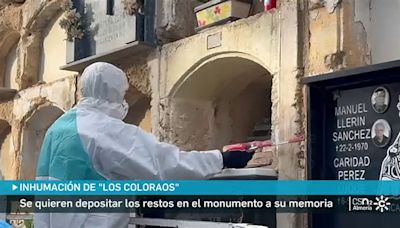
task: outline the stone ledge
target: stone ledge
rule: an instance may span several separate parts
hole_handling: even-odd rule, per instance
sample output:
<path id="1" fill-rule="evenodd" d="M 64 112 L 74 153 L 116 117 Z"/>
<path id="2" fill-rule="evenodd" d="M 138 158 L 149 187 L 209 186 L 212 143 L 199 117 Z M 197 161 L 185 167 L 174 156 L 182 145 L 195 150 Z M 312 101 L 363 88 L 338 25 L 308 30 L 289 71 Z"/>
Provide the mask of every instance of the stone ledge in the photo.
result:
<path id="1" fill-rule="evenodd" d="M 85 67 L 95 62 L 100 62 L 98 61 L 106 62 L 117 65 L 119 63 L 121 63 L 121 59 L 132 58 L 132 62 L 137 58 L 143 58 L 147 56 L 152 49 L 156 48 L 144 42 L 136 41 L 128 44 L 124 47 L 100 54 L 81 59 L 60 67 L 61 70 L 66 70 L 78 72 L 82 72 Z"/>

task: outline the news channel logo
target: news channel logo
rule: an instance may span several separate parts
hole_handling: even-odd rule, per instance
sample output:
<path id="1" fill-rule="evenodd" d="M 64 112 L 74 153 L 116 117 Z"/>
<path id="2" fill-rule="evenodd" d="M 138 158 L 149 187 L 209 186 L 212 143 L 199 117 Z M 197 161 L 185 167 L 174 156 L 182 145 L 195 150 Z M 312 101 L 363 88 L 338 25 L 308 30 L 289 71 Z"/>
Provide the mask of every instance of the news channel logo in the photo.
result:
<path id="1" fill-rule="evenodd" d="M 374 211 L 382 213 L 387 212 L 400 212 L 400 203 L 398 202 L 391 202 L 392 198 L 397 200 L 400 198 L 398 197 L 389 197 L 381 195 L 372 199 L 364 197 L 355 197 L 349 196 L 348 201 L 348 211 L 367 211 L 372 212 Z"/>

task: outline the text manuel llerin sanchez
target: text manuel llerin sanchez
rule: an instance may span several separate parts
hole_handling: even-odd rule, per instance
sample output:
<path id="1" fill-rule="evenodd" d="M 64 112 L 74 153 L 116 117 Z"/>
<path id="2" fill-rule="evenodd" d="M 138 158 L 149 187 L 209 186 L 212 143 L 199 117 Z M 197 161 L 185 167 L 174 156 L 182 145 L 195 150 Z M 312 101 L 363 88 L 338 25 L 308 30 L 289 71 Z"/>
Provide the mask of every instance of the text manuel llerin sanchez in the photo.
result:
<path id="1" fill-rule="evenodd" d="M 79 183 L 69 182 L 67 183 L 63 182 L 52 181 L 48 182 L 39 182 L 19 183 L 19 191 L 40 192 L 82 192 L 80 191 L 89 192 L 94 192 L 98 191 L 103 192 L 117 192 L 121 191 L 128 192 L 172 192 L 176 190 L 177 184 L 171 183 L 134 183 L 130 182 L 126 183 L 101 182 L 97 182 L 91 183 L 92 182 Z"/>
<path id="2" fill-rule="evenodd" d="M 366 127 L 366 118 L 365 114 L 368 113 L 365 103 L 358 103 L 360 104 L 341 106 L 335 108 L 335 115 L 337 119 L 336 125 L 337 131 L 333 132 L 333 142 L 340 142 L 347 141 L 362 140 L 371 139 L 371 131 L 369 127 Z"/>

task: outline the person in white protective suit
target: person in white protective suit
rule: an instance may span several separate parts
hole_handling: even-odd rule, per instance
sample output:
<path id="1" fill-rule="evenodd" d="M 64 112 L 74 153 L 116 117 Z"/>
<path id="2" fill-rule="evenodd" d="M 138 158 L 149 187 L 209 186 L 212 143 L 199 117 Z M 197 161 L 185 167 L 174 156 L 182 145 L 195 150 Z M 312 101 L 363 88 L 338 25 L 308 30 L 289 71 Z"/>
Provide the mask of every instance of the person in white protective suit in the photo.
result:
<path id="1" fill-rule="evenodd" d="M 160 142 L 151 134 L 134 125 L 128 124 L 122 121 L 128 113 L 128 105 L 124 98 L 129 85 L 125 73 L 120 69 L 111 64 L 99 62 L 91 65 L 86 68 L 81 76 L 82 98 L 75 107 L 68 111 L 52 124 L 46 133 L 39 157 L 37 169 L 37 180 L 154 180 L 205 179 L 221 171 L 224 167 L 231 168 L 244 168 L 254 153 L 234 151 L 222 153 L 218 150 L 185 152 L 173 145 Z M 99 214 L 79 213 L 59 214 L 53 213 L 47 214 L 35 213 L 35 228 L 67 228 L 71 227 L 100 228 L 104 227 L 121 228 L 128 227 L 129 214 Z"/>

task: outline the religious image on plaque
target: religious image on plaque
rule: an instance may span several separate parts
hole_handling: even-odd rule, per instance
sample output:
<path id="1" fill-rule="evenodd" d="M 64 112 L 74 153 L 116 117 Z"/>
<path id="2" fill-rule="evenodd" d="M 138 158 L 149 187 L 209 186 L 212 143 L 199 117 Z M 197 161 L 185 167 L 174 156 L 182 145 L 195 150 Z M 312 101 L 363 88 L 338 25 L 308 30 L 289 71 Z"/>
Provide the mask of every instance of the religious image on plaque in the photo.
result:
<path id="1" fill-rule="evenodd" d="M 386 88 L 382 87 L 378 87 L 373 93 L 371 97 L 371 103 L 373 108 L 376 113 L 381 113 L 379 114 L 386 112 L 389 106 L 390 99 L 390 95 L 388 90 Z"/>
<path id="2" fill-rule="evenodd" d="M 386 120 L 382 119 L 379 119 L 374 123 L 372 128 L 371 131 L 372 141 L 375 146 L 380 147 L 385 147 L 389 143 L 391 136 L 391 128 L 389 124 Z"/>
<path id="3" fill-rule="evenodd" d="M 400 180 L 400 132 L 392 145 L 388 148 L 386 157 L 384 159 L 381 166 L 380 178 L 378 179 L 383 180 Z"/>

